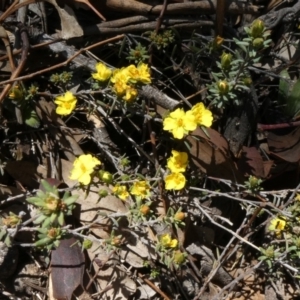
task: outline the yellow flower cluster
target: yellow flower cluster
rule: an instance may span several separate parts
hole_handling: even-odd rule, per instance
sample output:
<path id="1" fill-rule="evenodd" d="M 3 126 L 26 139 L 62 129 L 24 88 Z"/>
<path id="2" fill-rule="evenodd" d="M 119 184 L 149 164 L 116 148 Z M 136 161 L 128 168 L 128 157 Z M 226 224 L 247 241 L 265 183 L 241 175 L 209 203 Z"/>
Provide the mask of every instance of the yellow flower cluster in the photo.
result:
<path id="1" fill-rule="evenodd" d="M 135 89 L 135 84 L 141 83 L 142 84 L 150 84 L 151 80 L 150 71 L 148 65 L 142 63 L 137 66 L 131 65 L 125 68 L 117 69 L 113 71 L 105 66 L 103 63 L 98 63 L 96 66 L 96 71 L 98 72 L 92 74 L 93 78 L 99 81 L 106 81 L 110 79 L 110 81 L 113 85 L 113 90 L 117 96 L 121 98 L 127 102 L 131 102 L 137 98 L 138 92 L 136 88 Z"/>
<path id="2" fill-rule="evenodd" d="M 194 131 L 196 129 L 197 125 L 202 126 L 210 127 L 212 124 L 213 118 L 212 114 L 210 110 L 206 109 L 203 103 L 198 103 L 192 107 L 191 110 L 185 112 L 184 110 L 179 108 L 169 114 L 169 116 L 164 119 L 163 124 L 163 129 L 172 133 L 174 138 L 181 139 L 190 131 Z"/>
<path id="3" fill-rule="evenodd" d="M 135 196 L 138 200 L 141 200 L 150 197 L 151 193 L 150 192 L 150 186 L 148 182 L 146 181 L 135 181 L 130 189 L 130 194 Z M 112 191 L 116 196 L 125 201 L 129 197 L 129 193 L 126 186 L 124 185 L 118 185 L 118 184 L 112 188 Z"/>
<path id="4" fill-rule="evenodd" d="M 91 175 L 94 171 L 94 169 L 97 165 L 101 165 L 101 162 L 96 158 L 89 154 L 87 155 L 81 155 L 74 161 L 73 165 L 73 169 L 71 170 L 71 174 L 70 179 L 74 180 L 78 180 L 81 184 L 87 185 L 90 183 L 91 179 Z"/>
<path id="5" fill-rule="evenodd" d="M 172 155 L 167 161 L 167 167 L 169 168 L 172 173 L 166 176 L 164 180 L 165 180 L 165 189 L 168 190 L 179 190 L 183 189 L 186 183 L 186 179 L 182 172 L 185 172 L 188 162 L 188 157 L 187 153 L 183 152 L 179 152 L 175 150 L 172 150 Z"/>
<path id="6" fill-rule="evenodd" d="M 178 240 L 176 239 L 172 239 L 170 235 L 170 234 L 167 233 L 160 236 L 160 243 L 163 248 L 176 248 L 178 244 Z"/>
<path id="7" fill-rule="evenodd" d="M 129 192 L 127 191 L 127 187 L 124 185 L 117 185 L 119 184 L 115 185 L 112 189 L 112 191 L 119 199 L 120 197 L 120 199 L 125 201 L 129 196 Z"/>
<path id="8" fill-rule="evenodd" d="M 59 96 L 55 98 L 55 104 L 57 104 L 56 113 L 60 115 L 68 115 L 75 109 L 77 101 L 77 98 L 69 91 L 68 91 L 63 95 Z"/>

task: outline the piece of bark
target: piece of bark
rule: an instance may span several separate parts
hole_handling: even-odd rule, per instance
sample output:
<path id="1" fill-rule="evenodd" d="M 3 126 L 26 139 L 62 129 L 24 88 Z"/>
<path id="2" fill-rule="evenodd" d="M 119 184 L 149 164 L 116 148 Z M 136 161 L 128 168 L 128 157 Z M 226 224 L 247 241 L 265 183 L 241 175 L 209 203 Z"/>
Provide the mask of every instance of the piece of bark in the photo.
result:
<path id="1" fill-rule="evenodd" d="M 199 1 L 180 3 L 174 3 L 168 4 L 166 9 L 165 14 L 199 14 L 200 11 L 204 14 L 214 14 L 216 11 L 216 0 L 211 1 L 207 0 Z M 149 14 L 160 14 L 163 8 L 163 5 L 155 5 L 155 6 L 142 3 L 137 1 L 131 0 L 107 0 L 106 3 L 107 7 L 118 11 L 130 13 Z M 228 1 L 226 9 L 227 12 L 232 14 L 255 13 L 258 11 L 259 7 L 257 6 L 247 4 L 236 1 Z"/>
<path id="2" fill-rule="evenodd" d="M 230 113 L 227 119 L 228 120 L 225 126 L 224 136 L 227 140 L 231 151 L 235 157 L 238 157 L 240 152 L 242 148 L 245 144 L 251 137 L 253 133 L 257 126 L 258 102 L 256 92 L 253 86 L 252 86 L 248 95 L 242 96 L 240 101 L 242 102 L 240 106 L 232 106 Z"/>

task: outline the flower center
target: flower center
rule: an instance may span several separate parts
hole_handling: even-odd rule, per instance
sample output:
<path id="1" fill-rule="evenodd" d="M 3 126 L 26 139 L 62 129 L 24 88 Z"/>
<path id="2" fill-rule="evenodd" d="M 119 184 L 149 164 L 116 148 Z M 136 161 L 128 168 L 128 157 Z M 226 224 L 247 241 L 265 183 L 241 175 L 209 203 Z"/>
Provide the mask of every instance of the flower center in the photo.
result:
<path id="1" fill-rule="evenodd" d="M 70 109 L 71 105 L 69 102 L 67 102 L 64 104 L 66 109 Z"/>
<path id="2" fill-rule="evenodd" d="M 80 168 L 83 173 L 85 173 L 87 170 L 85 166 L 86 165 L 81 164 Z"/>
<path id="3" fill-rule="evenodd" d="M 181 118 L 177 120 L 177 123 L 178 127 L 182 127 L 184 123 L 184 120 Z"/>

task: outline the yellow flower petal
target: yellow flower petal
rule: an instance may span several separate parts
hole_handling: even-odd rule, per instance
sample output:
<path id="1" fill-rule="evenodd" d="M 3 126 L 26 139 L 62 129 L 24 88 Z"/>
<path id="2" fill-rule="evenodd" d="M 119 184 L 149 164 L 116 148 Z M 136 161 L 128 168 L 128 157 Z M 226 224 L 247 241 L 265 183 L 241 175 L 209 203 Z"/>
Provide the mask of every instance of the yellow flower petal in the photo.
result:
<path id="1" fill-rule="evenodd" d="M 210 127 L 212 124 L 213 118 L 212 113 L 210 110 L 206 109 L 203 103 L 198 103 L 192 107 L 191 111 L 192 113 L 195 117 L 197 124 L 201 126 L 202 125 L 208 127 Z"/>
<path id="2" fill-rule="evenodd" d="M 144 199 L 150 196 L 150 186 L 148 182 L 146 181 L 136 181 L 138 182 L 134 182 L 131 188 L 130 192 L 131 194 L 136 196 L 140 198 L 140 199 Z"/>
<path id="3" fill-rule="evenodd" d="M 164 180 L 165 182 L 165 189 L 168 190 L 179 190 L 183 189 L 186 183 L 186 179 L 184 175 L 181 173 L 172 173 L 168 175 L 167 175 Z"/>
<path id="4" fill-rule="evenodd" d="M 187 165 L 188 161 L 188 157 L 187 153 L 183 152 L 179 152 L 175 150 L 172 150 L 172 155 L 167 161 L 167 166 L 171 171 L 173 173 L 185 172 Z"/>

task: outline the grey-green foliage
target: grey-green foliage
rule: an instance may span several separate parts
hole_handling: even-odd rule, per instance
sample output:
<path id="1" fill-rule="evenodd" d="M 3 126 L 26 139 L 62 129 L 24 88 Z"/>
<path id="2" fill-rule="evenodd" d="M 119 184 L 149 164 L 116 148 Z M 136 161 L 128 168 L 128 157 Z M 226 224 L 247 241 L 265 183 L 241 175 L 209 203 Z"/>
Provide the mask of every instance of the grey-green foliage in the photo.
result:
<path id="1" fill-rule="evenodd" d="M 253 23 L 250 28 L 244 28 L 247 36 L 241 40 L 233 39 L 237 47 L 238 48 L 234 51 L 230 49 L 231 53 L 222 52 L 221 61 L 216 63 L 219 70 L 219 72 L 212 73 L 213 81 L 208 87 L 209 94 L 208 99 L 211 99 L 211 103 L 220 108 L 226 105 L 232 104 L 239 105 L 242 97 L 240 97 L 241 93 L 248 91 L 252 82 L 248 68 L 261 60 L 262 50 L 268 47 L 271 41 L 268 37 L 270 35 L 266 31 L 262 21 L 259 20 Z"/>
<path id="2" fill-rule="evenodd" d="M 300 115 L 300 78 L 296 81 L 292 81 L 289 74 L 287 70 L 284 70 L 280 73 L 281 77 L 279 84 L 279 87 L 278 102 L 286 107 L 284 107 L 284 112 L 290 117 L 294 118 Z"/>

